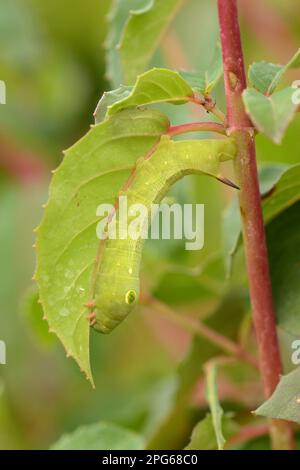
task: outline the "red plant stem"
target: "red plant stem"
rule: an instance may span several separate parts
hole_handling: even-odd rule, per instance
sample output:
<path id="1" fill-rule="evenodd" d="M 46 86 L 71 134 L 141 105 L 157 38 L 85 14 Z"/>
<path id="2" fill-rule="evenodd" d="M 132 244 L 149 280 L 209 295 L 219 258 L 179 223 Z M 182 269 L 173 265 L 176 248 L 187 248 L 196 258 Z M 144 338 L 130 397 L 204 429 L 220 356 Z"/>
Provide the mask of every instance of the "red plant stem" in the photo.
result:
<path id="1" fill-rule="evenodd" d="M 202 131 L 207 132 L 213 132 L 221 134 L 226 135 L 226 130 L 222 124 L 220 124 L 212 122 L 193 122 L 191 123 L 183 124 L 174 126 L 170 126 L 170 127 L 167 133 L 169 136 L 173 136 L 185 133 L 192 132 Z"/>
<path id="2" fill-rule="evenodd" d="M 218 0 L 218 7 L 223 57 L 225 88 L 227 105 L 227 118 L 228 132 L 236 138 L 238 150 L 235 165 L 236 178 L 240 187 L 239 195 L 245 252 L 248 273 L 250 293 L 254 323 L 259 353 L 260 369 L 266 398 L 270 397 L 278 383 L 282 369 L 277 335 L 270 277 L 266 242 L 258 181 L 254 135 L 254 129 L 245 111 L 242 99 L 242 93 L 246 86 L 246 80 L 239 26 L 236 0 Z M 292 433 L 290 423 L 273 420 L 271 427 L 271 436 L 273 440 L 273 448 L 292 448 Z"/>

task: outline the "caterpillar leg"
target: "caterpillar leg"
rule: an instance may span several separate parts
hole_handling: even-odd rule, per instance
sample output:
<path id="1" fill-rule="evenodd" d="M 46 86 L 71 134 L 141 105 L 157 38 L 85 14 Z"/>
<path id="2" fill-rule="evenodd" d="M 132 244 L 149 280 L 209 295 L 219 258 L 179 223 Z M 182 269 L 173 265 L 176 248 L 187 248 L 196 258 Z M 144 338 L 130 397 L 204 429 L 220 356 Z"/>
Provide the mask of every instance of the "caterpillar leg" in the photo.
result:
<path id="1" fill-rule="evenodd" d="M 93 308 L 97 305 L 96 304 L 95 300 L 92 300 L 88 301 L 85 305 L 85 307 L 89 308 Z"/>
<path id="2" fill-rule="evenodd" d="M 97 320 L 96 319 L 96 313 L 94 312 L 92 312 L 88 314 L 87 317 L 86 317 L 89 322 L 90 327 L 95 325 Z"/>

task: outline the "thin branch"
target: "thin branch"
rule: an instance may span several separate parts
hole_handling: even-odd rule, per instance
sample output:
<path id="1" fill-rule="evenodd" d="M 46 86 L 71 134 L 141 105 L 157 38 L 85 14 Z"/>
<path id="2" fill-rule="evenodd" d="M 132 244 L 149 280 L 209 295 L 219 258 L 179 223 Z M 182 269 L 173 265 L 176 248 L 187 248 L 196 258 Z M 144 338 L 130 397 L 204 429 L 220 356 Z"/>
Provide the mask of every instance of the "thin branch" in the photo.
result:
<path id="1" fill-rule="evenodd" d="M 206 112 L 214 114 L 223 124 L 226 122 L 226 117 L 224 113 L 217 107 L 216 103 L 210 95 L 208 95 L 204 96 L 197 93 L 193 93 L 195 94 L 190 98 L 190 102 L 202 106 L 206 111 Z"/>
<path id="2" fill-rule="evenodd" d="M 204 363 L 203 368 L 204 372 L 207 374 L 209 373 L 210 369 L 216 366 L 219 367 L 226 366 L 238 363 L 238 361 L 241 359 L 235 356 L 229 357 L 231 356 L 215 356 Z M 256 362 L 256 368 L 258 367 Z"/>
<path id="3" fill-rule="evenodd" d="M 192 318 L 180 315 L 165 304 L 156 299 L 146 295 L 140 297 L 143 304 L 153 307 L 154 311 L 162 315 L 191 333 L 207 339 L 225 352 L 246 362 L 255 368 L 258 367 L 256 359 L 238 344 L 205 325 L 199 321 Z"/>
<path id="4" fill-rule="evenodd" d="M 174 136 L 186 133 L 192 132 L 196 132 L 200 131 L 205 132 L 213 132 L 218 133 L 224 135 L 226 135 L 226 130 L 222 124 L 220 124 L 213 122 L 191 122 L 193 123 L 189 123 L 173 126 L 170 127 L 167 133 L 170 136 Z"/>

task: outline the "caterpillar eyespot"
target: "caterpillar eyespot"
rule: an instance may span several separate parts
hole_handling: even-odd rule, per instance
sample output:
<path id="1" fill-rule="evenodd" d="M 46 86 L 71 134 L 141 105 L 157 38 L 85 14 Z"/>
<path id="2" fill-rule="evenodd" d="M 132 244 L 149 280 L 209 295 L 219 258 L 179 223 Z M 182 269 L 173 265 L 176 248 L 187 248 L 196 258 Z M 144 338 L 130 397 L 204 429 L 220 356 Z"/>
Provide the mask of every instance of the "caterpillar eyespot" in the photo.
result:
<path id="1" fill-rule="evenodd" d="M 140 158 L 137 162 L 134 177 L 130 176 L 124 190 L 119 193 L 119 197 L 126 195 L 128 207 L 138 204 L 143 204 L 147 209 L 144 222 L 149 222 L 151 205 L 160 203 L 168 191 L 171 185 L 188 174 L 208 174 L 218 179 L 220 162 L 234 158 L 235 152 L 235 144 L 233 139 L 186 141 L 172 142 L 169 137 L 164 136 L 155 150 L 150 156 Z M 96 315 L 96 320 L 92 326 L 101 333 L 109 333 L 130 313 L 137 303 L 140 291 L 139 274 L 144 238 L 133 239 L 129 237 L 112 239 L 108 237 L 105 241 L 105 245 L 97 272 L 93 297 L 93 308 Z M 120 211 L 117 204 L 116 214 Z"/>
<path id="2" fill-rule="evenodd" d="M 135 301 L 137 297 L 136 291 L 134 290 L 130 290 L 126 293 L 125 298 L 125 302 L 129 305 L 133 304 Z"/>

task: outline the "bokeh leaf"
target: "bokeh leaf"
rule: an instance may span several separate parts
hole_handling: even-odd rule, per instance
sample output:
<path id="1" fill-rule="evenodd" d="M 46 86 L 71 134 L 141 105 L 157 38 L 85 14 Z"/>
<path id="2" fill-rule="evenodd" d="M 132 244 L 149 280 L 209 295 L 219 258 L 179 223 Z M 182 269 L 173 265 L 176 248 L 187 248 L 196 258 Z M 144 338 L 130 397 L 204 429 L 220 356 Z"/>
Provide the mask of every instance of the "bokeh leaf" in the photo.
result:
<path id="1" fill-rule="evenodd" d="M 99 242 L 96 235 L 96 209 L 101 202 L 113 204 L 120 188 L 128 177 L 137 159 L 152 147 L 169 125 L 167 118 L 158 111 L 143 110 L 127 110 L 94 127 L 78 142 L 68 150 L 62 163 L 53 177 L 49 198 L 43 219 L 37 231 L 37 268 L 36 277 L 40 291 L 40 296 L 43 308 L 51 329 L 56 333 L 65 347 L 68 355 L 73 356 L 88 378 L 92 381 L 89 357 L 89 329 L 84 304 L 89 300 L 91 277 Z"/>
<path id="2" fill-rule="evenodd" d="M 72 433 L 62 436 L 56 443 L 51 446 L 51 450 L 139 450 L 143 449 L 144 445 L 143 437 L 129 430 L 113 424 L 104 422 L 83 426 L 82 426 Z"/>
<path id="3" fill-rule="evenodd" d="M 223 69 L 221 47 L 219 43 L 218 43 L 215 50 L 211 63 L 207 69 L 194 73 L 183 71 L 179 74 L 190 84 L 194 91 L 198 92 L 204 95 L 210 94 L 220 79 L 223 73 Z"/>
<path id="4" fill-rule="evenodd" d="M 154 297 L 170 304 L 178 305 L 183 304 L 187 305 L 192 302 L 199 301 L 203 301 L 216 298 L 220 298 L 224 292 L 225 288 L 224 281 L 225 276 L 224 271 L 224 264 L 221 256 L 209 259 L 194 267 L 187 267 L 180 265 L 168 265 L 162 267 L 163 273 L 160 278 L 153 291 Z"/>
<path id="5" fill-rule="evenodd" d="M 218 444 L 214 427 L 213 423 L 213 419 L 211 414 L 207 414 L 205 418 L 198 423 L 193 430 L 189 444 L 186 446 L 185 450 L 218 450 Z M 222 419 L 222 425 L 224 428 L 224 434 L 227 439 L 237 432 L 238 432 L 238 425 L 232 420 L 230 416 L 225 414 Z"/>
<path id="6" fill-rule="evenodd" d="M 300 424 L 300 369 L 299 367 L 286 375 L 282 376 L 272 396 L 255 411 L 256 416 L 257 415 L 278 419 L 282 419 L 295 422 Z"/>
<path id="7" fill-rule="evenodd" d="M 118 87 L 123 81 L 122 71 L 119 51 L 118 46 L 125 26 L 131 10 L 142 9 L 153 0 L 130 0 L 130 2 L 122 0 L 113 0 L 110 12 L 108 16 L 109 26 L 109 33 L 105 42 L 106 54 L 106 69 L 107 77 L 113 86 L 114 87 Z"/>
<path id="8" fill-rule="evenodd" d="M 267 225 L 267 236 L 270 267 L 274 299 L 276 307 L 277 320 L 278 326 L 287 332 L 294 335 L 300 336 L 300 314 L 299 316 L 300 304 L 299 273 L 300 259 L 300 202 L 298 202 L 286 210 Z"/>
<path id="9" fill-rule="evenodd" d="M 119 45 L 119 49 L 122 66 L 124 83 L 130 85 L 134 82 L 138 74 L 142 73 L 147 67 L 151 59 L 161 40 L 162 36 L 182 4 L 182 0 L 148 0 L 142 9 L 136 10 L 131 10 L 129 18 L 127 22 Z"/>
<path id="10" fill-rule="evenodd" d="M 277 92 L 270 96 L 266 96 L 253 88 L 247 88 L 243 94 L 243 98 L 246 110 L 251 119 L 258 130 L 266 135 L 275 143 L 279 144 L 283 137 L 288 126 L 294 117 L 297 111 L 298 105 L 294 102 L 293 97 L 295 89 L 291 87 L 287 87 L 282 90 Z"/>
<path id="11" fill-rule="evenodd" d="M 189 443 L 184 450 L 217 450 L 218 447 L 214 430 L 212 416 L 208 413 L 207 416 L 196 425 L 192 432 L 191 438 Z"/>
<path id="12" fill-rule="evenodd" d="M 297 51 L 286 65 L 274 64 L 263 61 L 252 64 L 249 69 L 249 79 L 254 87 L 260 92 L 268 95 L 272 94 L 278 85 L 284 74 L 291 68 L 296 68 L 300 67 L 300 48 Z"/>

